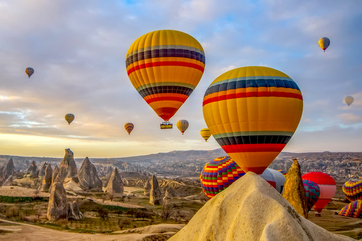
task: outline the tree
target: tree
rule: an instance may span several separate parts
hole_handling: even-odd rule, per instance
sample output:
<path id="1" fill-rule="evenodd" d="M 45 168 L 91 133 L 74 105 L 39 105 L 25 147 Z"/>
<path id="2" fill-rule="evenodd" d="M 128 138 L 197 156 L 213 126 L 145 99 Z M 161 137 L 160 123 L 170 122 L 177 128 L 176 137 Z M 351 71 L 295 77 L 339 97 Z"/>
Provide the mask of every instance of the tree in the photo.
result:
<path id="1" fill-rule="evenodd" d="M 99 207 L 97 210 L 99 215 L 102 219 L 103 220 L 108 219 L 108 212 L 105 208 Z"/>
<path id="2" fill-rule="evenodd" d="M 174 213 L 170 205 L 164 205 L 166 204 L 162 205 L 162 207 L 161 218 L 165 221 L 170 218 L 173 214 Z"/>
<path id="3" fill-rule="evenodd" d="M 123 227 L 127 227 L 131 222 L 129 220 L 125 219 L 118 219 L 118 225 L 121 230 L 123 230 Z"/>

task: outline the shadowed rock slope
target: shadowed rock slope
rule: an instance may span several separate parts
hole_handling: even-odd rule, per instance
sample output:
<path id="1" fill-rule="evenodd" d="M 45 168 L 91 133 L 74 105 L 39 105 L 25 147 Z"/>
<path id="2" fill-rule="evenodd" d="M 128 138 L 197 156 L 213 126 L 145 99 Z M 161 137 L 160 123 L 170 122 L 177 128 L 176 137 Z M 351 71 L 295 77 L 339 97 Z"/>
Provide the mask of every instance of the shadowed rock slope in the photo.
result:
<path id="1" fill-rule="evenodd" d="M 216 241 L 233 240 L 288 241 L 294 240 L 303 241 L 325 241 L 354 240 L 347 237 L 335 235 L 316 225 L 299 215 L 295 210 L 278 192 L 259 176 L 249 171 L 244 177 L 237 180 L 233 184 L 210 200 L 198 211 L 188 224 L 169 240 L 172 241 L 202 241 L 211 240 Z"/>

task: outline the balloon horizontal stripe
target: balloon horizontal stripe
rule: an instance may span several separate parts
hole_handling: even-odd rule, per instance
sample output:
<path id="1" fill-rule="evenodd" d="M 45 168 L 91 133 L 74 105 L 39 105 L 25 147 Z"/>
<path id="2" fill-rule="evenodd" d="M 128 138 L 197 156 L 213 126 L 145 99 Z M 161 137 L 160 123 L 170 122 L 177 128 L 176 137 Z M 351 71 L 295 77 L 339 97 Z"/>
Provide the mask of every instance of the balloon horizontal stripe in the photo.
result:
<path id="1" fill-rule="evenodd" d="M 141 86 L 140 86 L 136 89 L 138 92 L 144 89 L 151 88 L 149 87 L 166 86 L 173 86 L 186 87 L 191 89 L 195 89 L 196 86 L 188 83 L 178 82 L 163 82 L 159 81 L 161 82 L 157 82 L 149 84 L 145 84 Z"/>
<path id="2" fill-rule="evenodd" d="M 222 146 L 225 152 L 229 153 L 242 152 L 280 152 L 285 146 L 285 144 L 236 144 L 234 145 L 228 145 Z"/>
<path id="3" fill-rule="evenodd" d="M 237 132 L 225 133 L 215 134 L 214 137 L 215 139 L 227 137 L 231 138 L 241 136 L 258 136 L 262 135 L 267 136 L 265 135 L 272 136 L 280 135 L 285 136 L 291 136 L 295 133 L 287 131 L 286 131 L 240 131 L 242 132 Z"/>
<path id="4" fill-rule="evenodd" d="M 218 143 L 222 146 L 232 145 L 247 144 L 287 144 L 291 138 L 291 136 L 275 135 L 261 135 L 255 136 L 257 135 L 253 135 L 249 136 L 240 136 L 228 137 L 218 138 L 214 137 Z"/>
<path id="5" fill-rule="evenodd" d="M 151 87 L 143 89 L 144 90 L 139 91 L 139 94 L 144 98 L 147 96 L 151 95 L 160 94 L 177 94 L 189 96 L 192 93 L 193 89 L 187 87 L 175 86 L 154 86 L 156 87 Z"/>
<path id="6" fill-rule="evenodd" d="M 261 77 L 255 76 L 257 77 L 246 77 L 234 79 L 230 79 L 216 82 L 210 85 L 205 94 L 206 96 L 215 92 L 219 92 L 221 91 L 235 89 L 253 87 L 280 87 L 289 88 L 293 89 L 300 90 L 296 83 L 292 79 L 283 77 L 268 77 L 270 76 Z"/>
<path id="7" fill-rule="evenodd" d="M 193 68 L 199 70 L 203 73 L 204 71 L 204 66 L 203 66 L 193 63 L 178 61 L 155 61 L 157 62 L 153 62 L 144 64 L 135 64 L 134 67 L 131 68 L 127 70 L 127 74 L 129 75 L 135 71 L 146 68 L 164 66 L 171 66 L 184 67 L 188 67 Z"/>
<path id="8" fill-rule="evenodd" d="M 127 68 L 130 64 L 136 63 L 135 62 L 153 58 L 171 57 L 175 57 L 186 58 L 196 60 L 201 62 L 205 65 L 205 57 L 204 53 L 200 52 L 201 51 L 190 50 L 189 47 L 181 48 L 178 47 L 174 48 L 167 46 L 159 49 L 146 50 L 142 50 L 138 49 L 126 59 L 126 64 Z"/>
<path id="9" fill-rule="evenodd" d="M 294 98 L 302 100 L 303 100 L 302 95 L 300 94 L 284 92 L 269 92 L 265 91 L 261 92 L 256 91 L 252 92 L 246 92 L 234 94 L 228 94 L 216 96 L 216 97 L 209 98 L 208 99 L 206 95 L 203 102 L 203 106 L 210 103 L 217 101 L 232 99 L 240 98 L 257 97 L 275 97 Z"/>

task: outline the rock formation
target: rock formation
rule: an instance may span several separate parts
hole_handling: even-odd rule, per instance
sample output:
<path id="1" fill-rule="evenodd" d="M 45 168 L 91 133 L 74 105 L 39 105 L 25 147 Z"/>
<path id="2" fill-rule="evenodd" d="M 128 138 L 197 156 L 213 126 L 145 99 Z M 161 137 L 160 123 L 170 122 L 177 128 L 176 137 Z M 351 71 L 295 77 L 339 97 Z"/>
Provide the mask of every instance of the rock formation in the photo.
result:
<path id="1" fill-rule="evenodd" d="M 105 189 L 105 192 L 112 194 L 123 194 L 124 188 L 123 183 L 118 171 L 117 167 L 116 167 L 111 174 L 111 175 L 107 183 L 107 185 Z"/>
<path id="2" fill-rule="evenodd" d="M 147 181 L 144 186 L 145 192 L 144 190 L 144 195 L 149 196 L 150 194 L 151 187 L 150 180 L 147 180 Z"/>
<path id="3" fill-rule="evenodd" d="M 149 202 L 154 205 L 161 205 L 162 201 L 162 195 L 157 179 L 155 175 L 152 175 L 151 183 L 150 196 L 150 200 Z"/>
<path id="4" fill-rule="evenodd" d="M 69 208 L 68 206 L 68 219 L 73 219 L 78 220 L 83 219 L 83 214 L 80 212 L 78 204 L 76 201 L 72 201 L 74 202 L 68 203 Z"/>
<path id="5" fill-rule="evenodd" d="M 14 163 L 11 157 L 7 162 L 3 170 L 3 176 L 4 180 L 7 180 L 10 176 L 15 174 L 15 170 Z"/>
<path id="6" fill-rule="evenodd" d="M 172 198 L 168 190 L 167 189 L 163 198 L 163 203 L 164 205 L 168 205 L 170 199 L 171 201 Z"/>
<path id="7" fill-rule="evenodd" d="M 45 174 L 45 171 L 47 167 L 48 163 L 46 162 L 44 162 L 39 171 L 39 174 L 38 174 L 40 178 L 43 178 Z"/>
<path id="8" fill-rule="evenodd" d="M 50 194 L 48 206 L 47 215 L 48 220 L 55 221 L 59 219 L 67 219 L 68 217 L 68 204 L 66 196 L 66 192 L 61 182 L 56 182 L 52 184 Z"/>
<path id="9" fill-rule="evenodd" d="M 52 183 L 52 169 L 50 163 L 48 163 L 46 168 L 44 174 L 42 182 L 42 185 L 40 190 L 44 192 L 48 192 Z"/>
<path id="10" fill-rule="evenodd" d="M 94 165 L 89 161 L 88 157 L 86 157 L 83 162 L 79 171 L 78 175 L 80 187 L 84 190 L 89 190 L 102 191 L 102 182 L 98 176 L 97 171 Z"/>
<path id="11" fill-rule="evenodd" d="M 14 180 L 13 175 L 12 175 L 10 176 L 6 179 L 2 185 L 3 186 L 12 186 L 13 184 L 13 178 Z"/>
<path id="12" fill-rule="evenodd" d="M 52 183 L 55 183 L 57 178 L 59 175 L 59 170 L 58 166 L 55 166 L 55 167 L 52 173 Z"/>
<path id="13" fill-rule="evenodd" d="M 39 171 L 37 169 L 37 165 L 36 167 L 35 161 L 32 161 L 26 173 L 26 176 L 28 176 L 32 178 L 36 178 L 38 177 L 38 173 Z"/>
<path id="14" fill-rule="evenodd" d="M 212 240 L 216 241 L 231 240 L 247 240 L 270 241 L 290 240 L 307 241 L 333 241 L 352 240 L 350 238 L 333 234 L 315 224 L 300 216 L 290 204 L 270 185 L 263 178 L 252 172 L 248 172 L 241 178 L 207 202 L 193 217 L 185 227 L 172 237 L 168 241 L 195 240 L 201 241 Z"/>
<path id="15" fill-rule="evenodd" d="M 65 155 L 62 161 L 61 162 L 59 169 L 59 174 L 60 180 L 64 180 L 67 177 L 74 177 L 77 173 L 77 169 L 76 164 L 74 160 L 74 156 L 73 152 L 69 149 L 65 149 Z"/>
<path id="16" fill-rule="evenodd" d="M 293 159 L 293 163 L 288 171 L 288 173 L 286 176 L 286 180 L 284 185 L 283 196 L 294 208 L 299 214 L 300 215 L 306 218 L 308 217 L 308 209 L 305 191 L 302 180 L 301 175 L 300 166 L 297 160 L 298 159 Z"/>

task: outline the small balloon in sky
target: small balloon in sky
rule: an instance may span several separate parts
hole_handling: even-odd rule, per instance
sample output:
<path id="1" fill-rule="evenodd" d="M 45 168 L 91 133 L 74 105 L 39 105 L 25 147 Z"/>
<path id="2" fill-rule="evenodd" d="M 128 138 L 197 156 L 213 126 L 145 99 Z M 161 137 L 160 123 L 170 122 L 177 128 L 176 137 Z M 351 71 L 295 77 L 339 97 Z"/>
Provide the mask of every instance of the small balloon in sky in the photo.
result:
<path id="1" fill-rule="evenodd" d="M 70 124 L 75 118 L 75 116 L 73 114 L 69 113 L 65 115 L 65 119 L 68 123 L 70 126 Z"/>
<path id="2" fill-rule="evenodd" d="M 177 128 L 181 131 L 182 135 L 183 135 L 185 131 L 186 131 L 189 126 L 189 122 L 186 120 L 179 120 L 176 124 Z"/>
<path id="3" fill-rule="evenodd" d="M 125 129 L 128 133 L 130 136 L 130 134 L 134 128 L 134 124 L 132 123 L 126 123 L 124 127 Z"/>
<path id="4" fill-rule="evenodd" d="M 354 99 L 352 96 L 346 96 L 344 99 L 345 103 L 349 106 L 353 103 Z"/>
<path id="5" fill-rule="evenodd" d="M 27 67 L 25 70 L 25 72 L 28 76 L 30 79 L 30 76 L 34 74 L 34 69 L 30 67 Z"/>
<path id="6" fill-rule="evenodd" d="M 322 37 L 324 38 L 319 39 L 318 43 L 320 47 L 321 48 L 325 51 L 329 46 L 330 44 L 330 39 L 326 37 Z"/>
<path id="7" fill-rule="evenodd" d="M 211 135 L 211 133 L 209 129 L 207 128 L 203 128 L 202 130 L 201 128 L 200 134 L 205 141 L 206 143 L 207 141 Z"/>

